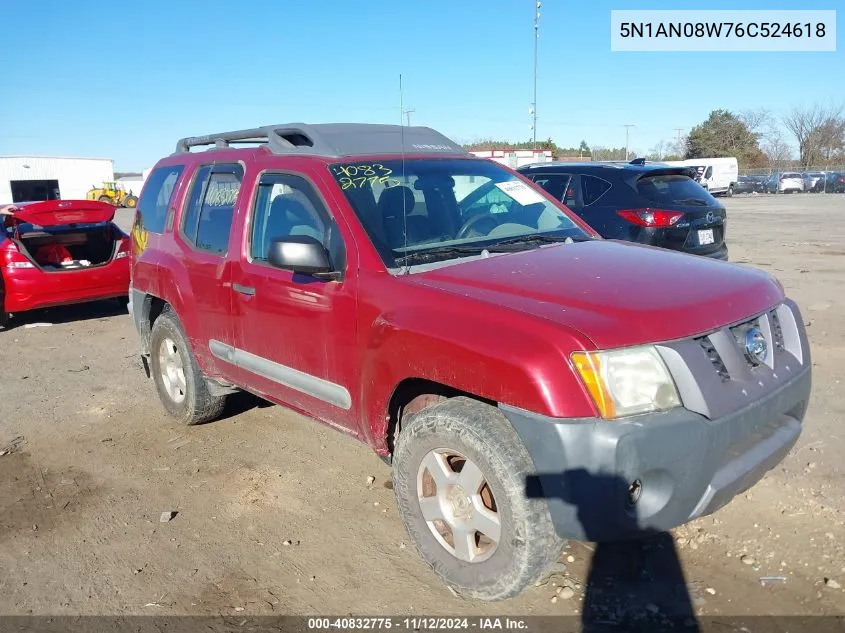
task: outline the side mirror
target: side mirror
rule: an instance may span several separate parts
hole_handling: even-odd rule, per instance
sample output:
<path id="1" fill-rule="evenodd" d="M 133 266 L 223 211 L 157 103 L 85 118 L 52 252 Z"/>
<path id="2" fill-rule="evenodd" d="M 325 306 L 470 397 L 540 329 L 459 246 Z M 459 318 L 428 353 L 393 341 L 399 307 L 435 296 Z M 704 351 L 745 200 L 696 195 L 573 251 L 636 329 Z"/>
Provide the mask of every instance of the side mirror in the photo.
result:
<path id="1" fill-rule="evenodd" d="M 267 258 L 269 263 L 278 268 L 315 277 L 321 279 L 338 279 L 339 273 L 333 270 L 330 264 L 327 250 L 319 241 L 310 236 L 288 236 L 288 237 L 272 239 L 268 249 Z"/>

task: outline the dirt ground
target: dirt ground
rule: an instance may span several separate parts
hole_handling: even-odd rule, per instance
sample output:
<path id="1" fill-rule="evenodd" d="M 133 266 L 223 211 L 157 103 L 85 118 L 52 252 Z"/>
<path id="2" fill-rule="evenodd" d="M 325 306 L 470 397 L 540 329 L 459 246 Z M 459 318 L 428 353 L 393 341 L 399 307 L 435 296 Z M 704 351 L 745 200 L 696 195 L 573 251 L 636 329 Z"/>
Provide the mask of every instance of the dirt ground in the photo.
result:
<path id="1" fill-rule="evenodd" d="M 364 445 L 288 411 L 247 396 L 235 397 L 224 420 L 190 429 L 169 422 L 138 360 L 135 333 L 128 317 L 112 301 L 25 315 L 0 340 L 0 614 L 255 614 L 578 615 L 595 544 L 573 542 L 562 559 L 568 568 L 517 598 L 493 605 L 456 599 L 414 553 L 395 509 L 389 469 Z M 794 195 L 727 198 L 730 258 L 774 272 L 802 308 L 812 347 L 814 373 L 813 397 L 801 441 L 786 461 L 749 492 L 714 515 L 674 531 L 672 540 L 617 546 L 603 592 L 609 614 L 645 607 L 652 613 L 672 610 L 660 565 L 644 571 L 638 561 L 644 553 L 678 554 L 691 605 L 700 615 L 845 614 L 845 413 L 842 360 L 845 354 L 845 195 Z M 575 596 L 552 601 L 556 585 L 569 585 Z M 170 522 L 159 522 L 164 511 L 177 513 Z"/>

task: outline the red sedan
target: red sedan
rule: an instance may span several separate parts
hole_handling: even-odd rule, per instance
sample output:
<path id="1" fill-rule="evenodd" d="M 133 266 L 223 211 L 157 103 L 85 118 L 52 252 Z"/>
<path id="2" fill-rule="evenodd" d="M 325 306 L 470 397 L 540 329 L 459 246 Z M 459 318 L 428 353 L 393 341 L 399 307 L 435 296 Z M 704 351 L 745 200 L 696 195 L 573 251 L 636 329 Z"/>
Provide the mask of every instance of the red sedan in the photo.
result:
<path id="1" fill-rule="evenodd" d="M 78 200 L 52 200 L 41 202 L 24 203 L 0 209 L 3 225 L 0 234 L 0 327 L 7 325 L 10 315 L 35 309 L 114 298 L 124 302 L 128 300 L 130 240 L 113 222 L 115 207 L 105 202 Z"/>

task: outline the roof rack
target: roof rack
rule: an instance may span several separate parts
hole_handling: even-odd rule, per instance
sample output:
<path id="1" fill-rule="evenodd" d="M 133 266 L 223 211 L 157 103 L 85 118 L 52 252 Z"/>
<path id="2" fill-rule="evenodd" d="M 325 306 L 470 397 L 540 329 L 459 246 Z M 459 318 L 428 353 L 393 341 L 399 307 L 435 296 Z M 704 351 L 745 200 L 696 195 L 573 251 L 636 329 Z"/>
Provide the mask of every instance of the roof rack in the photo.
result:
<path id="1" fill-rule="evenodd" d="M 266 147 L 274 154 L 296 154 L 332 157 L 341 157 L 372 154 L 428 154 L 465 156 L 470 154 L 458 144 L 429 127 L 374 124 L 349 124 L 345 123 L 321 124 L 290 123 L 183 138 L 177 142 L 175 154 L 189 153 L 192 148 L 213 146 L 207 151 L 230 148 L 234 145 L 257 144 Z"/>

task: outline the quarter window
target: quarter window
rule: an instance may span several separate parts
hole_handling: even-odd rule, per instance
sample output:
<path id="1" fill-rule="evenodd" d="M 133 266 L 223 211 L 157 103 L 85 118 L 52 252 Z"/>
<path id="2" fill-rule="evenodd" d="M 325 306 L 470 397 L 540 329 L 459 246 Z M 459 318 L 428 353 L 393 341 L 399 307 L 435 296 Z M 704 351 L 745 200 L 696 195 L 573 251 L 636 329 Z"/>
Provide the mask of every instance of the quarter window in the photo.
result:
<path id="1" fill-rule="evenodd" d="M 596 202 L 611 188 L 611 184 L 604 180 L 595 176 L 583 175 L 581 177 L 582 194 L 584 206 L 588 206 Z"/>
<path id="2" fill-rule="evenodd" d="M 182 233 L 184 238 L 198 248 L 219 255 L 227 254 L 231 226 L 238 194 L 243 180 L 243 167 L 238 164 L 200 166 L 194 181 L 188 203 L 182 221 Z"/>

